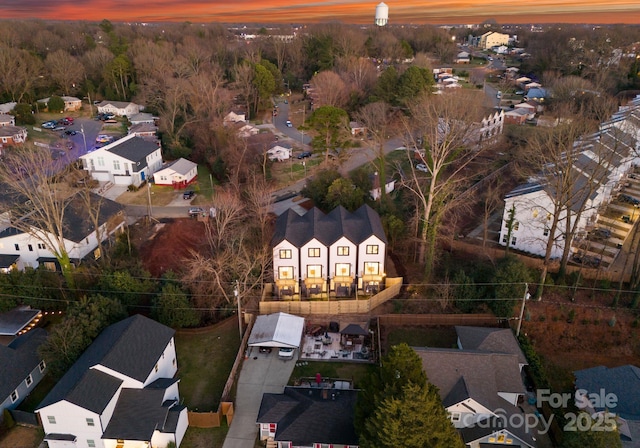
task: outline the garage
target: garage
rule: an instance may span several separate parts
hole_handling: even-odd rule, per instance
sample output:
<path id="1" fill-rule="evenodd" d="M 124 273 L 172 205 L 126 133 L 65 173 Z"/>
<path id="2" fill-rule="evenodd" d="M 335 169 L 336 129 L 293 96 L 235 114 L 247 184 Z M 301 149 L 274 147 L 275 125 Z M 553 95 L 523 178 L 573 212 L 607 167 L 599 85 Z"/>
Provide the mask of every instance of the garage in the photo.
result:
<path id="1" fill-rule="evenodd" d="M 277 313 L 258 316 L 251 332 L 248 343 L 249 347 L 289 348 L 294 349 L 299 347 L 301 343 L 304 327 L 304 318 L 286 313 L 281 312 Z"/>

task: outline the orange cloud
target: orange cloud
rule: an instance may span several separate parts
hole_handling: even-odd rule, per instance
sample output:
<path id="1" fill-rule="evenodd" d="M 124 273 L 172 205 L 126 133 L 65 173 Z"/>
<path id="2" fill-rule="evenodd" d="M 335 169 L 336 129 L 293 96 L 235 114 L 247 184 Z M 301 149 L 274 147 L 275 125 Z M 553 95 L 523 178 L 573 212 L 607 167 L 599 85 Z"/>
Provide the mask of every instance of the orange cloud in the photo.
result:
<path id="1" fill-rule="evenodd" d="M 273 0 L 269 3 L 257 0 L 200 0 L 180 2 L 173 0 L 49 0 L 23 0 L 19 2 L 0 2 L 0 18 L 37 18 L 55 20 L 79 20 L 98 21 L 104 18 L 114 21 L 158 22 L 162 21 L 290 23 L 318 22 L 336 20 L 348 23 L 372 23 L 377 1 L 367 2 L 360 0 L 318 0 L 311 2 Z M 581 0 L 539 0 L 535 2 L 516 2 L 512 0 L 494 0 L 489 3 L 478 0 L 451 1 L 447 0 L 388 0 L 389 20 L 391 24 L 412 23 L 475 23 L 491 17 L 503 23 L 560 22 L 583 23 L 638 23 L 640 18 L 640 3 L 626 0 L 597 1 Z"/>

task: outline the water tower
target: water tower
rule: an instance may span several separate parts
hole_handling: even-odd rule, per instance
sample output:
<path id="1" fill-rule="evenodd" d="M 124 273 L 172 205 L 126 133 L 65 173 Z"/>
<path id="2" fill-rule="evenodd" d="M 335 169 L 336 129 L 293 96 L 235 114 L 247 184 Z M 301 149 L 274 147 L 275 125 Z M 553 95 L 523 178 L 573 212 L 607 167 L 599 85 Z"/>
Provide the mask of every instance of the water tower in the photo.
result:
<path id="1" fill-rule="evenodd" d="M 388 21 L 388 16 L 389 8 L 383 1 L 376 6 L 374 24 L 377 26 L 383 26 L 387 25 Z"/>

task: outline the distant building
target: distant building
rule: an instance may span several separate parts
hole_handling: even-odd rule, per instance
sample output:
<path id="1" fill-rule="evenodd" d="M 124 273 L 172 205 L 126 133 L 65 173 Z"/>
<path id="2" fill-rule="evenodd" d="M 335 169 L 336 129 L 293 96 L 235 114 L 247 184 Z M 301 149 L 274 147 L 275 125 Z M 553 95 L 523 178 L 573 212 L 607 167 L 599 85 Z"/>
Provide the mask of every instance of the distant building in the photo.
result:
<path id="1" fill-rule="evenodd" d="M 374 24 L 377 26 L 386 26 L 388 23 L 388 18 L 389 8 L 383 1 L 376 6 Z"/>
<path id="2" fill-rule="evenodd" d="M 497 46 L 503 45 L 507 45 L 509 42 L 509 35 L 490 31 L 491 32 L 484 33 L 480 38 L 478 45 L 481 49 L 487 50 Z"/>

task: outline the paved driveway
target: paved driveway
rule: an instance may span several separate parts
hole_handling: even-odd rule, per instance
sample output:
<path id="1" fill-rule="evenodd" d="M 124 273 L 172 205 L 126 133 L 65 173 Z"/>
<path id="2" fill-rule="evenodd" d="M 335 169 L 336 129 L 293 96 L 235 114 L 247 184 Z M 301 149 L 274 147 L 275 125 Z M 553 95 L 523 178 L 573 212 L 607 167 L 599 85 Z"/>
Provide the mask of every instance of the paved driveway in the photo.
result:
<path id="1" fill-rule="evenodd" d="M 257 348 L 251 348 L 248 359 L 244 360 L 238 383 L 234 410 L 235 414 L 222 448 L 254 448 L 258 430 L 256 422 L 263 393 L 282 393 L 292 373 L 295 363 L 295 359 L 285 361 L 278 358 L 276 348 L 269 354 L 260 354 Z"/>

